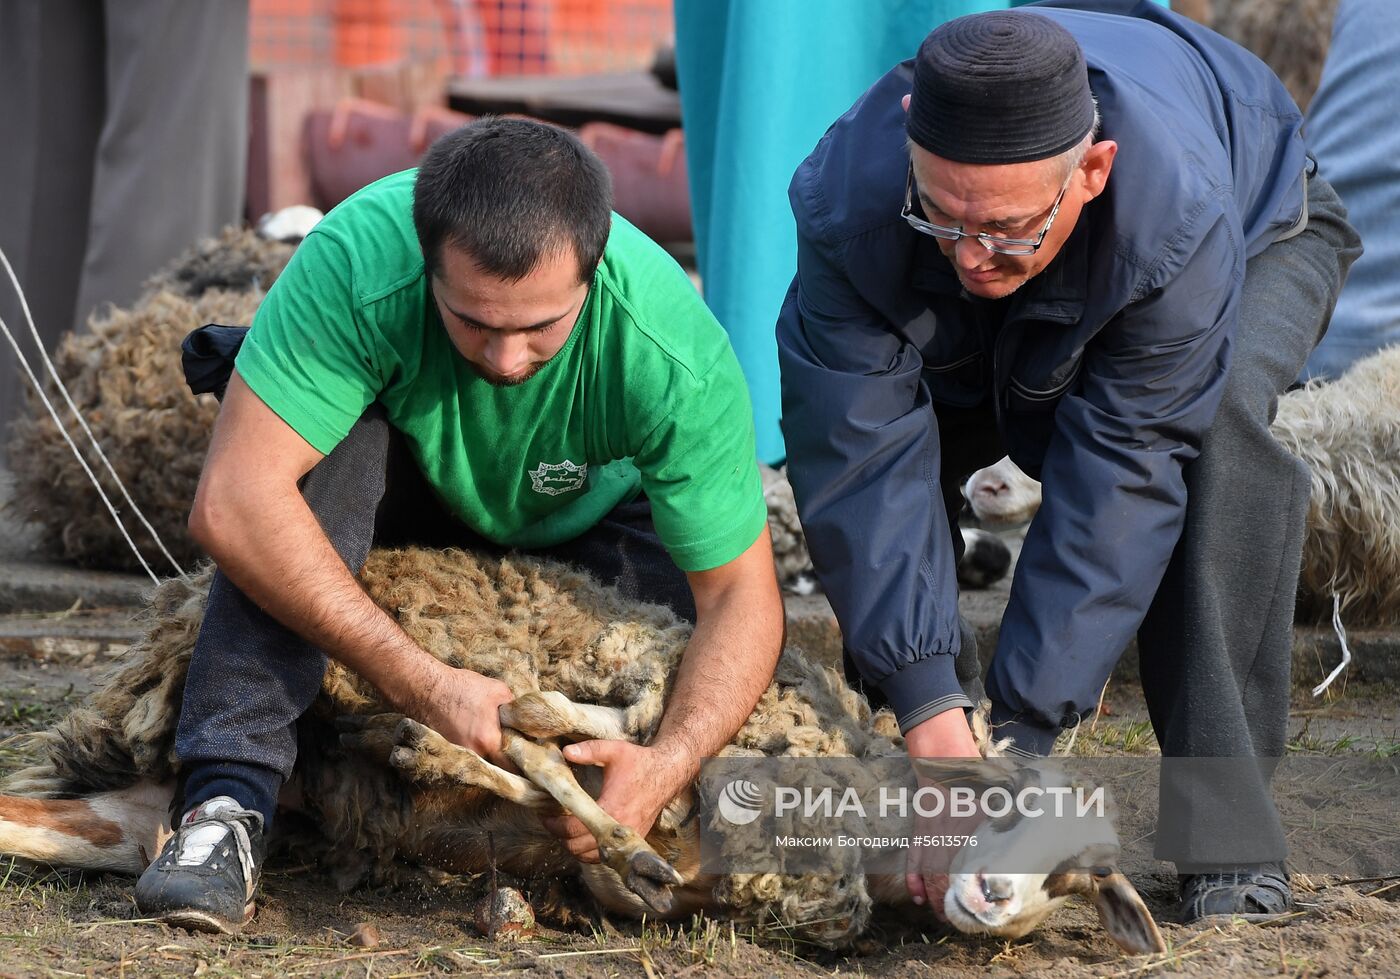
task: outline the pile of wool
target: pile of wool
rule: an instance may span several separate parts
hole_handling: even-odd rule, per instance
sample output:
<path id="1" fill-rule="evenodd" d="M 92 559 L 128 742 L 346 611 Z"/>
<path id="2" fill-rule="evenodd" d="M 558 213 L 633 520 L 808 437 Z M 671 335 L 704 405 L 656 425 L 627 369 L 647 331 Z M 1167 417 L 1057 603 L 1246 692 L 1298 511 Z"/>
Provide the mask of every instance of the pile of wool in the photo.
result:
<path id="1" fill-rule="evenodd" d="M 248 324 L 264 294 L 257 290 L 208 290 L 194 300 L 164 289 L 147 295 L 133 310 L 112 309 L 91 319 L 88 332 L 66 335 L 54 357 L 56 370 L 122 482 L 177 561 L 189 565 L 200 557 L 185 525 L 219 407 L 213 396 L 194 397 L 185 385 L 180 359 L 183 336 L 205 323 Z M 26 414 L 12 425 L 7 455 L 16 483 L 11 508 L 22 518 L 39 525 L 46 549 L 86 567 L 137 570 L 139 565 L 97 493 L 38 398 L 31 389 Z M 151 566 L 164 563 L 153 540 L 132 514 L 50 379 L 44 389 Z"/>
<path id="2" fill-rule="evenodd" d="M 229 226 L 218 236 L 198 242 L 150 279 L 134 308 L 98 310 L 83 333 L 65 335 L 54 357 L 57 372 L 130 495 L 177 561 L 186 566 L 201 557 L 185 526 L 218 409 L 212 396 L 193 397 L 186 387 L 180 360 L 180 343 L 189 332 L 209 322 L 249 325 L 262 297 L 288 263 L 296 243 L 273 240 L 245 227 Z M 42 547 L 86 567 L 135 571 L 141 566 L 36 394 L 29 392 L 26 414 L 11 426 L 7 460 L 17 482 L 10 509 L 41 528 Z M 148 562 L 166 573 L 171 570 L 150 536 L 127 505 L 49 378 L 44 389 Z"/>
<path id="3" fill-rule="evenodd" d="M 206 239 L 193 246 L 148 280 L 145 286 L 146 295 L 167 292 L 196 299 L 211 290 L 266 292 L 287 265 L 295 249 L 295 244 L 266 239 L 251 229 L 230 225 L 218 237 Z"/>

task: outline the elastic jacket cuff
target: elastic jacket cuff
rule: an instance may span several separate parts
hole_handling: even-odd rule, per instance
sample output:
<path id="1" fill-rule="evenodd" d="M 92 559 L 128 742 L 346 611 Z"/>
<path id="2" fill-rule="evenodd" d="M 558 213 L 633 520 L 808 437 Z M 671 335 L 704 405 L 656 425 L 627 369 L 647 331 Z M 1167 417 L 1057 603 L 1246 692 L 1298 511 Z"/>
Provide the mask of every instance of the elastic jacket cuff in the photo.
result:
<path id="1" fill-rule="evenodd" d="M 951 654 L 933 654 L 904 666 L 880 682 L 878 686 L 894 712 L 902 734 L 922 722 L 938 714 L 954 708 L 970 709 L 974 706 L 961 687 L 955 672 L 955 656 Z"/>
<path id="2" fill-rule="evenodd" d="M 1036 723 L 1000 704 L 993 702 L 990 712 L 991 735 L 994 742 L 1008 738 L 1012 741 L 1007 750 L 1015 754 L 1030 757 L 1044 757 L 1051 753 L 1061 729 L 1057 727 L 1049 727 Z"/>

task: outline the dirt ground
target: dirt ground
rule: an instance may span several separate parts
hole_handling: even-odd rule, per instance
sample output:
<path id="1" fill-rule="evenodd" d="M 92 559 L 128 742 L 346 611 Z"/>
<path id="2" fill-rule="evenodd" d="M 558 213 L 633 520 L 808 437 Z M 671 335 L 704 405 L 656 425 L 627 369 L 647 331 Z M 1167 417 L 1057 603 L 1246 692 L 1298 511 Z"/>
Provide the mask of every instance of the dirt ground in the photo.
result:
<path id="1" fill-rule="evenodd" d="M 1297 914 L 1266 927 L 1224 920 L 1205 927 L 1163 926 L 1171 950 L 1160 956 L 1126 958 L 1106 939 L 1088 905 L 1068 905 L 1031 936 L 1014 942 L 975 939 L 941 930 L 934 922 L 879 917 L 859 954 L 840 956 L 797 944 L 780 933 L 759 934 L 711 920 L 669 927 L 596 919 L 574 927 L 542 926 L 525 942 L 489 942 L 471 924 L 471 905 L 490 889 L 488 881 L 408 873 L 394 887 L 341 894 L 313 867 L 271 864 L 256 919 L 237 939 L 212 939 L 138 920 L 128 879 L 104 875 L 59 874 L 0 863 L 0 976 L 413 976 L 514 973 L 537 975 L 670 977 L 705 973 L 744 976 L 864 975 L 882 977 L 936 975 L 1117 976 L 1400 976 L 1400 879 L 1306 878 L 1299 882 Z M 1320 704 L 1299 693 L 1291 751 L 1309 754 L 1400 758 L 1400 728 L 1394 691 L 1352 688 Z M 80 699 L 91 685 L 87 667 L 0 658 L 0 737 L 45 727 Z M 1136 689 L 1110 689 L 1110 713 L 1082 734 L 1075 751 L 1084 754 L 1150 754 L 1153 748 Z M 1158 921 L 1166 921 L 1174 898 L 1173 881 L 1164 875 L 1135 880 Z M 23 751 L 0 743 L 0 774 L 23 766 Z M 366 943 L 351 936 L 368 924 L 377 934 Z"/>

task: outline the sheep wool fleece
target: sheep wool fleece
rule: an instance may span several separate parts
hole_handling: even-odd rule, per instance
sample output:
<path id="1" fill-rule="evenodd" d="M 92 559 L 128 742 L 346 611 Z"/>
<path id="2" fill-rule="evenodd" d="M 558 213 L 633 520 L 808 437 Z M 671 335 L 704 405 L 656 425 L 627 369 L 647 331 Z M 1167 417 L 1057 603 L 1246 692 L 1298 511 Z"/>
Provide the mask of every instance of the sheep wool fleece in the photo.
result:
<path id="1" fill-rule="evenodd" d="M 536 550 L 575 538 L 642 491 L 649 498 L 658 535 L 681 570 L 698 572 L 733 560 L 758 538 L 766 520 L 747 390 L 729 340 L 681 269 L 656 245 L 616 214 L 603 258 L 576 323 L 562 349 L 527 382 L 511 387 L 492 386 L 454 349 L 438 314 L 411 217 L 414 169 L 384 178 L 355 194 L 329 214 L 305 240 L 262 304 L 236 363 L 241 377 L 264 402 L 315 448 L 329 455 L 373 401 L 384 405 L 390 424 L 404 434 L 417 466 L 451 513 L 482 537 L 504 546 Z"/>

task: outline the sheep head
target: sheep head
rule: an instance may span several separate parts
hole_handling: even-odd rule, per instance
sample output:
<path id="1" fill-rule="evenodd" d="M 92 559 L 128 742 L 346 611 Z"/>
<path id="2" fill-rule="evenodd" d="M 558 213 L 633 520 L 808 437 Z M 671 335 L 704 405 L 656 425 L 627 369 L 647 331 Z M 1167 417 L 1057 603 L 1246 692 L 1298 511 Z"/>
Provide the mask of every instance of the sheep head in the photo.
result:
<path id="1" fill-rule="evenodd" d="M 1041 501 L 1041 484 L 1027 475 L 1006 456 L 994 464 L 977 471 L 964 483 L 963 494 L 980 525 L 988 530 L 1011 530 L 1029 523 L 1039 508 Z"/>
<path id="2" fill-rule="evenodd" d="M 953 859 L 942 909 L 949 923 L 962 932 L 1012 939 L 1027 935 L 1072 896 L 1082 896 L 1092 902 L 1109 937 L 1130 955 L 1165 951 L 1165 943 L 1150 913 L 1130 881 L 1116 869 L 1119 850 L 1112 799 L 1106 787 L 1095 788 L 1089 798 L 1101 792 L 1099 804 L 1072 818 L 1034 818 L 1025 814 L 1024 808 L 1049 809 L 1038 805 L 1023 807 L 1019 800 L 1041 800 L 1057 791 L 1073 792 L 1079 788 L 1062 766 L 1048 760 L 1014 762 L 1006 757 L 980 761 L 915 759 L 915 767 L 922 778 L 946 786 L 955 784 L 969 787 L 980 797 L 994 787 L 1019 802 L 1006 815 L 984 821 Z"/>

